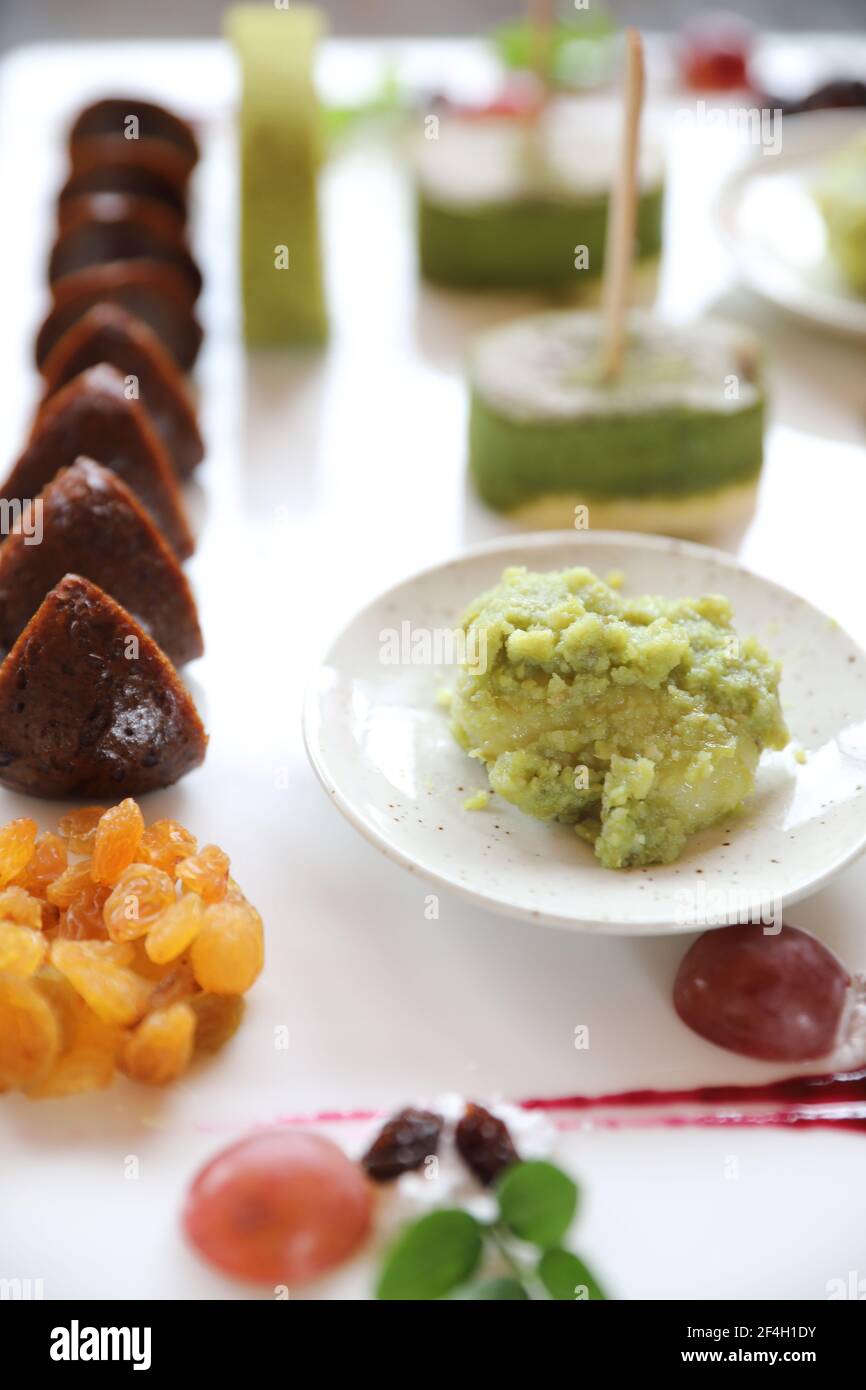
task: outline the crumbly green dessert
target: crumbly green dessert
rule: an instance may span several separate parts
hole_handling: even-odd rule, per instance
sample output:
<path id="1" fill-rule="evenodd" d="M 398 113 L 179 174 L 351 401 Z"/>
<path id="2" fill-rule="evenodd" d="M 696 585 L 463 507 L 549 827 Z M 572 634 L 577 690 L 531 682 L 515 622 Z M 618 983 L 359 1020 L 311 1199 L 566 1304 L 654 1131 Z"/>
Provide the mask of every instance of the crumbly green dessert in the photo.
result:
<path id="1" fill-rule="evenodd" d="M 603 268 L 609 194 L 616 158 L 616 143 L 578 115 L 573 104 L 555 102 L 534 122 L 518 116 L 474 117 L 446 116 L 421 140 L 418 161 L 418 223 L 421 272 L 430 281 L 459 288 L 545 288 L 569 291 L 579 296 L 598 284 Z M 637 211 L 637 264 L 657 261 L 661 246 L 663 195 L 661 165 L 656 153 L 648 147 L 643 164 Z"/>
<path id="2" fill-rule="evenodd" d="M 469 463 L 475 486 L 486 504 L 534 526 L 574 526 L 575 506 L 587 506 L 592 526 L 616 525 L 700 536 L 734 520 L 748 507 L 762 465 L 764 400 L 758 343 L 748 331 L 716 320 L 672 326 L 640 312 L 631 315 L 623 370 L 613 381 L 604 380 L 601 369 L 601 327 L 597 315 L 576 311 L 552 311 L 513 321 L 482 334 L 473 346 L 470 361 Z"/>
<path id="3" fill-rule="evenodd" d="M 321 153 L 320 113 L 312 81 L 312 63 L 325 22 L 317 8 L 293 4 L 287 8 L 246 4 L 230 9 L 225 28 L 239 56 L 242 74 L 242 94 L 239 122 L 241 174 L 241 275 L 245 338 L 250 346 L 268 347 L 321 342 L 328 333 L 318 223 L 317 176 Z"/>
<path id="4" fill-rule="evenodd" d="M 824 217 L 830 253 L 850 285 L 858 294 L 866 295 L 866 130 L 857 139 L 831 161 L 824 177 L 816 189 L 816 197 Z"/>
<path id="5" fill-rule="evenodd" d="M 671 862 L 679 856 L 689 836 L 737 810 L 752 790 L 761 750 L 783 748 L 789 741 L 778 698 L 780 668 L 756 639 L 736 637 L 729 601 L 718 595 L 677 599 L 625 596 L 583 567 L 543 574 L 509 567 L 497 585 L 474 601 L 461 619 L 464 631 L 485 659 L 460 671 L 451 706 L 453 734 L 463 748 L 486 764 L 491 788 L 528 815 L 573 825 L 577 834 L 594 845 L 597 858 L 608 869 Z"/>

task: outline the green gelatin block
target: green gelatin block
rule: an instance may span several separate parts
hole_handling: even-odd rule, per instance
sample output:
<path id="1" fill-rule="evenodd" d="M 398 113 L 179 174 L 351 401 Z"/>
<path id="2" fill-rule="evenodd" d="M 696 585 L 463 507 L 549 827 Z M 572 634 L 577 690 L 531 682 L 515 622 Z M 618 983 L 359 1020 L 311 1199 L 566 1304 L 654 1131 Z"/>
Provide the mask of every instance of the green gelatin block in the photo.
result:
<path id="1" fill-rule="evenodd" d="M 580 292 L 589 283 L 598 283 L 603 269 L 609 199 L 617 158 L 616 132 L 592 127 L 574 104 L 555 102 L 533 122 L 517 117 L 443 117 L 437 126 L 428 125 L 419 146 L 417 191 L 419 254 L 422 275 L 432 282 L 464 289 L 538 289 Z M 648 146 L 642 160 L 637 212 L 636 261 L 656 261 L 662 245 L 663 183 L 659 152 Z"/>
<path id="2" fill-rule="evenodd" d="M 713 319 L 689 326 L 666 325 L 643 313 L 631 316 L 623 371 L 614 381 L 604 381 L 600 368 L 601 326 L 596 314 L 558 310 L 518 320 L 481 335 L 471 355 L 470 470 L 480 497 L 497 511 L 514 512 L 557 494 L 578 500 L 688 498 L 755 481 L 762 464 L 764 403 L 758 345 L 751 333 Z"/>
<path id="3" fill-rule="evenodd" d="M 243 5 L 229 9 L 225 29 L 241 61 L 242 87 L 239 126 L 241 202 L 241 282 L 246 343 L 253 347 L 273 347 L 322 342 L 328 333 L 319 232 L 317 177 L 321 156 L 320 113 L 312 81 L 313 57 L 325 24 L 317 8 L 294 4 L 284 9 L 261 5 Z"/>
<path id="4" fill-rule="evenodd" d="M 861 295 L 866 295 L 866 131 L 831 162 L 824 178 L 816 189 L 816 197 L 824 217 L 830 254 L 853 290 Z"/>

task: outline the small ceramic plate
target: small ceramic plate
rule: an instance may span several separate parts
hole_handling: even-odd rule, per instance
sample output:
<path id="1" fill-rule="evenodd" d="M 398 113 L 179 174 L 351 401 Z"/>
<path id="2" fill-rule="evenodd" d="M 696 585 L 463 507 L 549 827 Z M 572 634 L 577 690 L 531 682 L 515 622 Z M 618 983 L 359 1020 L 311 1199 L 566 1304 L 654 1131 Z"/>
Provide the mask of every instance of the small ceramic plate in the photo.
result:
<path id="1" fill-rule="evenodd" d="M 823 111 L 782 118 L 782 144 L 778 154 L 760 152 L 725 181 L 714 208 L 717 225 L 745 282 L 765 298 L 803 318 L 838 331 L 866 338 L 866 300 L 855 295 L 828 256 L 825 227 L 812 193 L 830 158 L 866 128 L 866 111 Z"/>
<path id="2" fill-rule="evenodd" d="M 352 825 L 395 862 L 496 911 L 552 924 L 611 933 L 668 933 L 731 919 L 729 913 L 776 910 L 817 889 L 866 847 L 866 656 L 834 622 L 801 598 L 742 567 L 734 557 L 686 542 L 618 532 L 574 532 L 502 538 L 411 578 L 369 604 L 337 638 L 308 693 L 304 719 L 307 750 L 323 786 Z M 424 650 L 437 634 L 453 630 L 466 604 L 497 581 L 504 567 L 520 564 L 545 571 L 583 563 L 602 575 L 623 570 L 626 590 L 677 596 L 723 593 L 732 600 L 738 631 L 758 637 L 783 662 L 782 701 L 792 738 L 788 750 L 763 754 L 753 795 L 738 815 L 692 838 L 677 864 L 622 871 L 605 870 L 569 827 L 531 819 L 495 795 L 484 810 L 466 810 L 464 800 L 487 783 L 485 769 L 455 744 L 438 694 L 454 680 L 454 666 L 430 664 L 430 656 L 447 662 L 447 652 Z M 399 665 L 383 661 L 382 654 L 405 657 Z"/>

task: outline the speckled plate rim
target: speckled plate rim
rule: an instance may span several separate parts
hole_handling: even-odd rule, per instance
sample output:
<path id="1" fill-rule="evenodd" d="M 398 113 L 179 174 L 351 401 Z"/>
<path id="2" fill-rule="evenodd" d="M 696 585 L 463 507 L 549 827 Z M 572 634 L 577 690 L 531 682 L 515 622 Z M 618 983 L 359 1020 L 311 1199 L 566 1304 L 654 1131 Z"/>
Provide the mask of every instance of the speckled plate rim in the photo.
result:
<path id="1" fill-rule="evenodd" d="M 531 909 L 496 897 L 430 867 L 391 843 L 342 791 L 318 740 L 322 672 L 337 664 L 333 658 L 355 624 L 400 591 L 437 573 L 453 572 L 473 560 L 501 553 L 508 563 L 522 563 L 517 554 L 542 552 L 575 541 L 575 531 L 551 531 L 503 536 L 471 546 L 451 558 L 413 572 L 368 600 L 331 640 L 307 685 L 302 714 L 302 736 L 309 761 L 326 794 L 360 835 L 388 859 L 413 874 L 499 916 L 582 932 L 619 936 L 664 936 L 692 933 L 701 928 L 659 917 L 616 921 Z M 832 626 L 866 660 L 866 653 L 835 620 L 800 594 L 746 566 L 733 554 L 694 542 L 646 533 L 598 530 L 580 533 L 581 546 L 617 546 L 626 551 L 646 550 L 710 561 L 740 574 L 798 604 Z M 866 851 L 866 810 L 860 839 L 829 860 L 822 872 L 784 894 L 785 908 L 818 891 Z M 599 867 L 599 873 L 612 873 Z"/>
<path id="2" fill-rule="evenodd" d="M 795 131 L 790 150 L 783 147 L 777 156 L 756 155 L 732 171 L 725 179 L 715 198 L 712 211 L 714 223 L 744 282 L 763 299 L 804 321 L 850 337 L 866 339 L 866 301 L 840 287 L 838 292 L 813 286 L 789 267 L 781 264 L 768 250 L 755 246 L 741 230 L 737 215 L 745 190 L 754 180 L 792 169 L 823 154 L 830 155 L 859 131 L 866 130 L 866 111 L 841 109 L 803 113 L 783 118 L 783 130 Z"/>

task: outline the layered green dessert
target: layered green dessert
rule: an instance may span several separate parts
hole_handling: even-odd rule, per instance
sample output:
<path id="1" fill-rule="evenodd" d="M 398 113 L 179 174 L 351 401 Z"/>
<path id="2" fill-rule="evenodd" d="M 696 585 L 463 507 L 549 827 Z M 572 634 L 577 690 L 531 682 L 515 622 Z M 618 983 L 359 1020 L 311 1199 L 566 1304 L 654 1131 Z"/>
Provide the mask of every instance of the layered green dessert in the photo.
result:
<path id="1" fill-rule="evenodd" d="M 241 279 L 246 343 L 264 347 L 320 342 L 327 334 L 327 322 L 319 234 L 317 177 L 321 153 L 320 113 L 312 81 L 312 69 L 316 46 L 323 30 L 323 18 L 316 8 L 292 4 L 290 8 L 243 4 L 229 10 L 225 26 L 241 63 L 242 93 L 239 121 L 241 177 Z"/>
<path id="2" fill-rule="evenodd" d="M 555 101 L 537 115 L 477 116 L 443 115 L 420 143 L 418 162 L 418 216 L 421 271 L 427 280 L 462 288 L 542 288 L 594 296 L 603 270 L 609 196 L 618 150 L 612 134 L 587 121 L 574 103 Z M 648 146 L 642 162 L 637 217 L 637 270 L 655 268 L 661 245 L 662 171 L 657 152 Z"/>
<path id="3" fill-rule="evenodd" d="M 823 179 L 816 189 L 816 197 L 824 217 L 830 254 L 851 287 L 857 294 L 866 295 L 866 130 L 855 141 L 832 160 Z"/>
<path id="4" fill-rule="evenodd" d="M 744 330 L 712 319 L 690 326 L 671 326 L 642 313 L 631 316 L 622 371 L 612 380 L 604 379 L 601 366 L 601 323 L 595 314 L 560 310 L 517 320 L 483 334 L 474 344 L 470 361 L 469 465 L 476 488 L 487 505 L 540 528 L 574 526 L 577 507 L 588 508 L 588 524 L 701 536 L 749 512 L 762 462 L 764 398 L 757 341 Z"/>
<path id="5" fill-rule="evenodd" d="M 761 751 L 783 748 L 789 740 L 778 698 L 780 667 L 756 640 L 736 636 L 729 601 L 715 594 L 698 598 L 627 597 L 583 567 L 543 574 L 510 567 L 496 586 L 472 602 L 462 618 L 468 649 L 483 656 L 461 669 L 451 703 L 453 732 L 463 749 L 486 765 L 492 790 L 530 816 L 572 825 L 607 869 L 674 861 L 692 834 L 735 812 L 752 790 Z"/>

